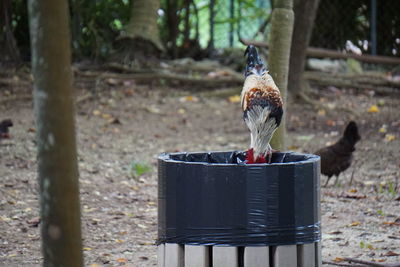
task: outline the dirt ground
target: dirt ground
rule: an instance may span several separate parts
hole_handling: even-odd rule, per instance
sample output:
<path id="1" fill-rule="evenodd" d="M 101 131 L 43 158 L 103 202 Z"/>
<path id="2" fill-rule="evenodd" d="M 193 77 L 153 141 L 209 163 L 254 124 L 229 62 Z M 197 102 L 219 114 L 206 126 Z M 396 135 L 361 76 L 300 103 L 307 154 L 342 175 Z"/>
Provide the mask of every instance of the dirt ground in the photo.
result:
<path id="1" fill-rule="evenodd" d="M 157 154 L 162 152 L 220 150 L 245 150 L 249 143 L 249 135 L 236 99 L 199 92 L 177 90 L 162 86 L 137 85 L 132 81 L 117 82 L 110 80 L 95 91 L 96 97 L 77 103 L 77 128 L 85 266 L 156 266 L 157 208 Z M 287 104 L 288 145 L 291 151 L 311 152 L 339 138 L 347 122 L 352 119 L 358 123 L 362 140 L 357 145 L 354 164 L 340 176 L 338 185 L 334 186 L 332 178 L 328 187 L 322 189 L 322 255 L 324 261 L 338 261 L 345 256 L 384 263 L 400 262 L 400 104 L 400 93 L 377 95 L 368 90 L 345 90 L 329 87 L 314 90 L 314 98 L 333 110 L 318 110 L 293 102 Z M 0 140 L 0 266 L 40 266 L 41 260 L 38 220 L 38 187 L 36 169 L 35 127 L 31 100 L 27 98 L 5 102 L 0 107 L 0 119 L 12 118 L 14 125 L 11 129 L 11 139 Z M 0 88 L 0 98 L 8 95 L 29 93 L 30 88 Z M 93 84 L 79 84 L 78 98 L 92 91 Z M 140 167 L 150 166 L 150 171 L 138 176 L 139 169 L 131 168 L 135 164 Z M 367 112 L 373 104 L 378 106 L 378 112 Z M 322 176 L 322 184 L 327 179 Z"/>

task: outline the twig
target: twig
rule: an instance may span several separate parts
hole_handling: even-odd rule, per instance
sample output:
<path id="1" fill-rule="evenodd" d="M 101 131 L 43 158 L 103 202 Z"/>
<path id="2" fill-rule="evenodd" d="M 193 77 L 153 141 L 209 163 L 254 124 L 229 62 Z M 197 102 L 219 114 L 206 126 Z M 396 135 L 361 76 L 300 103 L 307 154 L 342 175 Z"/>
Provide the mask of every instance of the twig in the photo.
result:
<path id="1" fill-rule="evenodd" d="M 9 97 L 5 97 L 1 99 L 0 100 L 0 104 L 1 104 L 12 101 L 30 100 L 32 99 L 32 94 L 26 94 L 22 95 L 13 95 Z"/>
<path id="2" fill-rule="evenodd" d="M 223 85 L 240 85 L 243 83 L 243 79 L 241 78 L 229 76 L 217 78 L 201 77 L 194 77 L 186 75 L 166 73 L 161 72 L 145 73 L 132 73 L 128 74 L 112 73 L 108 73 L 90 72 L 87 71 L 83 72 L 79 72 L 79 75 L 87 77 L 96 77 L 100 79 L 112 78 L 117 79 L 130 79 L 146 81 L 160 80 L 164 80 L 182 82 L 190 84 L 202 85 L 200 86 L 205 87 L 215 87 Z"/>
<path id="3" fill-rule="evenodd" d="M 362 260 L 353 258 L 344 258 L 344 260 L 351 262 L 353 262 L 368 265 L 366 266 L 379 267 L 400 267 L 400 262 L 398 263 L 389 264 L 385 264 L 369 261 Z"/>
<path id="4" fill-rule="evenodd" d="M 323 264 L 335 265 L 336 266 L 352 267 L 365 267 L 365 265 L 353 264 L 343 263 L 339 263 L 327 261 L 322 261 Z"/>

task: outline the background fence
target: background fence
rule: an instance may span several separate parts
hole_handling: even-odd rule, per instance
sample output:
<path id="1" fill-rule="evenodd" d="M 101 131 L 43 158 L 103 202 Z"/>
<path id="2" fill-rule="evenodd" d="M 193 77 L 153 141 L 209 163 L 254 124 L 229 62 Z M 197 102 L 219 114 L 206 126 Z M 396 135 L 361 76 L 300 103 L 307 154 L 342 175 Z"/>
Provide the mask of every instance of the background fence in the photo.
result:
<path id="1" fill-rule="evenodd" d="M 346 48 L 346 41 L 349 40 L 361 49 L 362 53 L 392 56 L 400 56 L 400 1 L 396 0 L 321 0 L 320 3 L 312 36 L 311 45 L 312 46 L 337 50 L 342 50 Z M 271 0 L 257 0 L 253 1 L 241 0 L 217 0 L 214 24 L 215 31 L 215 35 L 214 39 L 215 47 L 220 48 L 240 45 L 239 38 L 263 40 L 267 36 L 270 28 L 269 20 L 269 16 L 271 12 Z M 209 40 L 209 34 L 202 32 L 201 40 Z M 209 12 L 206 8 L 201 12 Z"/>
<path id="2" fill-rule="evenodd" d="M 267 40 L 270 27 L 269 19 L 273 5 L 273 0 L 160 0 L 161 7 L 158 13 L 161 37 L 166 47 L 184 47 L 185 33 L 190 32 L 190 37 L 204 49 L 211 46 L 217 48 L 242 47 L 239 38 L 261 40 Z M 400 0 L 321 0 L 317 13 L 315 25 L 311 41 L 311 46 L 339 50 L 344 50 L 348 40 L 360 48 L 362 53 L 400 57 Z M 112 51 L 115 41 L 128 23 L 130 15 L 130 7 L 133 0 L 69 0 L 70 4 L 72 40 L 74 57 L 77 61 L 83 58 L 106 58 Z M 30 50 L 26 0 L 2 0 L 0 6 L 0 51 L 5 56 L 4 50 L 19 50 L 22 59 L 29 60 Z M 168 6 L 176 8 L 177 21 L 168 21 L 167 14 Z M 171 53 L 172 49 L 168 51 L 170 57 L 191 56 L 187 53 Z M 171 38 L 171 29 L 175 27 L 177 31 L 177 38 Z M 186 13 L 189 12 L 190 23 L 186 25 L 184 21 Z M 6 25 L 7 17 L 11 18 L 10 23 Z"/>

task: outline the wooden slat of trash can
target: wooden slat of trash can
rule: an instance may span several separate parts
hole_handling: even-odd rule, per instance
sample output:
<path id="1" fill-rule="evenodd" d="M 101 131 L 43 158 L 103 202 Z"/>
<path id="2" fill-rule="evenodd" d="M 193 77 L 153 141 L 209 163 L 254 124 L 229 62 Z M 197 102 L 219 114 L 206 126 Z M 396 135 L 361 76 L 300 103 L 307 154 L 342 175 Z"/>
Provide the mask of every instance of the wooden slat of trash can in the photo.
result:
<path id="1" fill-rule="evenodd" d="M 160 244 L 159 246 L 158 244 L 157 251 L 158 255 L 157 256 L 157 266 L 160 267 L 165 267 L 165 244 Z"/>
<path id="2" fill-rule="evenodd" d="M 275 249 L 273 257 L 273 261 L 274 267 L 276 266 L 283 267 L 296 267 L 297 265 L 297 246 L 295 245 L 286 245 L 282 246 L 277 246 Z"/>
<path id="3" fill-rule="evenodd" d="M 184 253 L 185 267 L 209 267 L 209 247 L 207 246 L 203 246 L 185 245 L 184 249 Z"/>
<path id="4" fill-rule="evenodd" d="M 297 259 L 298 267 L 315 267 L 316 262 L 315 255 L 316 250 L 315 248 L 316 244 L 314 243 L 309 243 L 311 244 L 298 245 L 297 248 Z"/>
<path id="5" fill-rule="evenodd" d="M 269 247 L 267 246 L 262 246 L 258 247 L 245 247 L 244 254 L 244 267 L 270 267 L 269 260 Z"/>
<path id="6" fill-rule="evenodd" d="M 315 249 L 316 249 L 315 253 L 316 257 L 315 258 L 316 262 L 316 266 L 319 267 L 323 266 L 322 265 L 322 252 L 321 241 L 316 243 L 315 244 Z"/>
<path id="7" fill-rule="evenodd" d="M 239 266 L 238 259 L 238 247 L 220 246 L 215 246 L 214 245 L 212 254 L 213 256 L 213 266 L 217 267 L 237 267 Z"/>
<path id="8" fill-rule="evenodd" d="M 244 267 L 322 267 L 321 250 L 321 244 L 318 242 L 301 245 L 293 245 L 270 247 L 266 246 L 254 247 L 245 247 L 243 255 L 239 255 L 239 248 L 227 246 L 202 246 L 170 244 L 163 244 L 158 246 L 158 267 L 210 267 L 212 262 L 212 266 L 225 267 L 238 267 L 240 262 L 244 262 Z M 212 260 L 210 254 L 212 249 Z M 269 252 L 273 250 L 273 255 Z"/>
<path id="9" fill-rule="evenodd" d="M 165 267 L 184 267 L 184 253 L 183 246 L 181 245 L 168 243 L 166 244 L 165 245 Z"/>

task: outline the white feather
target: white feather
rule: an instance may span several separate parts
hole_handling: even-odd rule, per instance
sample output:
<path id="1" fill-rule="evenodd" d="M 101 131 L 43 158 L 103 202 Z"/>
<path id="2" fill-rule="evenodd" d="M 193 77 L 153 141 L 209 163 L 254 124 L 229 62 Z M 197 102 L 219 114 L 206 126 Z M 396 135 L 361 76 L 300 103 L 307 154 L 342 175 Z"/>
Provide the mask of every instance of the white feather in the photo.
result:
<path id="1" fill-rule="evenodd" d="M 269 143 L 277 127 L 275 118 L 270 118 L 269 116 L 271 111 L 268 106 L 263 108 L 257 104 L 247 111 L 247 117 L 244 119 L 251 133 L 251 142 L 250 146 L 254 151 L 254 157 L 257 158 L 261 154 L 266 154 L 272 150 L 272 149 Z"/>

